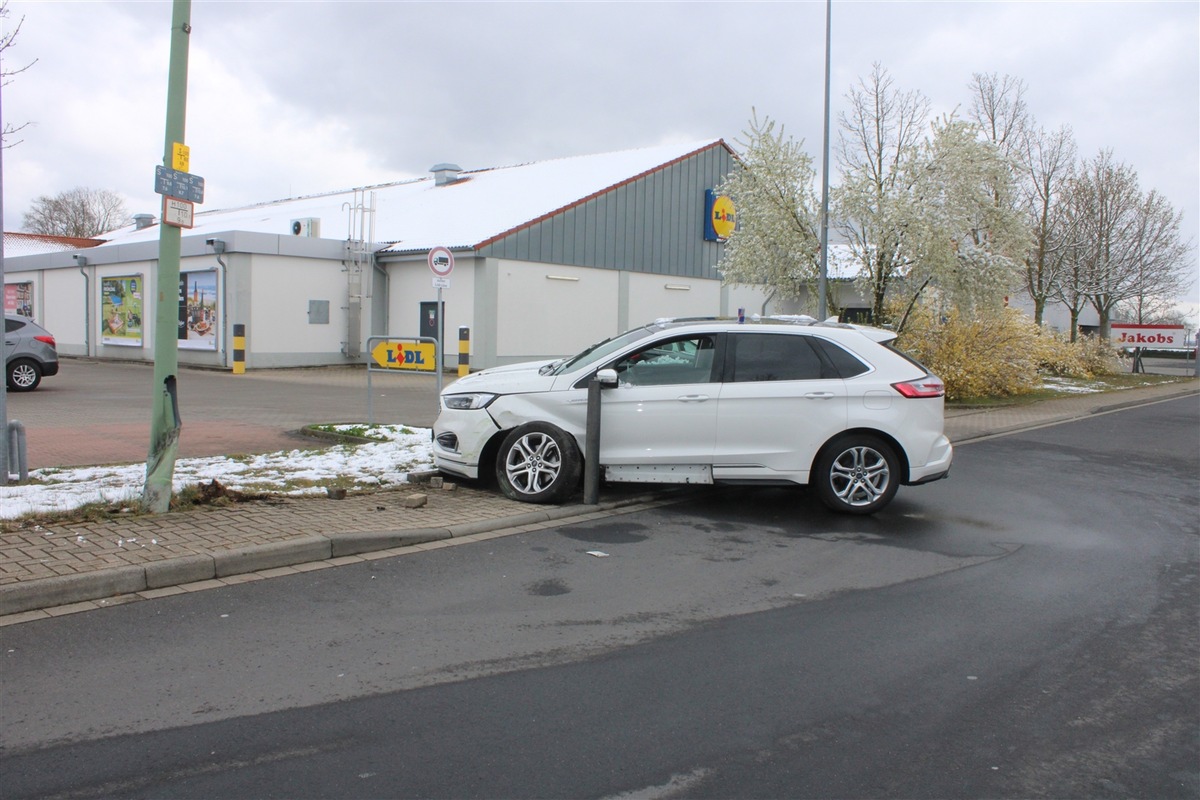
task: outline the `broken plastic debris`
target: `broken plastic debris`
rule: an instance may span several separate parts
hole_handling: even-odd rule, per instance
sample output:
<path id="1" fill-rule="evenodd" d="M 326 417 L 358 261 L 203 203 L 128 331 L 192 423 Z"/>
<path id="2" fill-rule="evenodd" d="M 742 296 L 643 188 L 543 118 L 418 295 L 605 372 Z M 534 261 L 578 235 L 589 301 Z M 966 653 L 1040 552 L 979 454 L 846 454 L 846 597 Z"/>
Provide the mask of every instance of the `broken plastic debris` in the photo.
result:
<path id="1" fill-rule="evenodd" d="M 593 550 L 591 551 L 587 551 L 587 554 L 596 557 L 600 558 L 604 558 L 609 557 L 609 554 L 602 551 Z"/>

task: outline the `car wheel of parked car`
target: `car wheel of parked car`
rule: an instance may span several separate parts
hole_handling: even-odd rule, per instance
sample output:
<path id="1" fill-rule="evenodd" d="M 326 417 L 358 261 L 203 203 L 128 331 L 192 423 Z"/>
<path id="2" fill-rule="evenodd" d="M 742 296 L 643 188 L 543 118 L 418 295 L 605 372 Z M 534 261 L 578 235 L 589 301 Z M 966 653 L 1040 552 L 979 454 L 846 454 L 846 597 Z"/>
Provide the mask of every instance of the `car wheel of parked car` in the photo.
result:
<path id="1" fill-rule="evenodd" d="M 32 391 L 39 385 L 41 378 L 41 371 L 36 363 L 27 359 L 16 359 L 8 365 L 7 376 L 7 387 L 14 392 Z"/>
<path id="2" fill-rule="evenodd" d="M 565 501 L 578 486 L 582 469 L 580 453 L 575 441 L 570 435 L 553 425 L 538 422 L 525 425 L 510 432 L 501 446 L 497 461 L 497 478 L 502 491 L 511 499 L 534 503 L 557 503 Z"/>
<path id="3" fill-rule="evenodd" d="M 818 460 L 814 479 L 821 499 L 826 506 L 835 511 L 853 514 L 871 514 L 885 507 L 896 494 L 900 478 L 898 460 L 892 448 L 877 437 L 862 435 L 850 435 L 837 440 L 827 447 Z"/>

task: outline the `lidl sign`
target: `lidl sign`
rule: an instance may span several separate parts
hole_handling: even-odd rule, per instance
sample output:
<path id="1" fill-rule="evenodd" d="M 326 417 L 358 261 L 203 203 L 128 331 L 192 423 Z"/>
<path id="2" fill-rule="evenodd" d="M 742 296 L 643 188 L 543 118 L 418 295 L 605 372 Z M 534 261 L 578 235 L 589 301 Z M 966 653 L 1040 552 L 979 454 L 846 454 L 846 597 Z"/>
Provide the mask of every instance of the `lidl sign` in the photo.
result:
<path id="1" fill-rule="evenodd" d="M 434 371 L 436 367 L 436 345 L 432 343 L 417 342 L 382 341 L 374 347 L 371 354 L 374 361 L 383 368 L 413 371 Z"/>
<path id="2" fill-rule="evenodd" d="M 705 219 L 704 238 L 708 241 L 724 242 L 734 231 L 736 227 L 736 213 L 732 199 L 726 195 L 718 195 L 711 189 L 705 191 Z"/>

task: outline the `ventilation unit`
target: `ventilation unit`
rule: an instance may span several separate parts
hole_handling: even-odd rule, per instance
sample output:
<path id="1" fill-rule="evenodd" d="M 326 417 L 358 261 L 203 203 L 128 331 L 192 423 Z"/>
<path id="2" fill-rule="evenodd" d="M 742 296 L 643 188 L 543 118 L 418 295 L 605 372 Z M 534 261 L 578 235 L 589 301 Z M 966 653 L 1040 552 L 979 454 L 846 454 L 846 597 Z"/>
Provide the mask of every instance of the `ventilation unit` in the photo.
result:
<path id="1" fill-rule="evenodd" d="M 291 221 L 291 233 L 296 236 L 315 238 L 320 238 L 320 222 L 319 218 L 300 218 Z"/>

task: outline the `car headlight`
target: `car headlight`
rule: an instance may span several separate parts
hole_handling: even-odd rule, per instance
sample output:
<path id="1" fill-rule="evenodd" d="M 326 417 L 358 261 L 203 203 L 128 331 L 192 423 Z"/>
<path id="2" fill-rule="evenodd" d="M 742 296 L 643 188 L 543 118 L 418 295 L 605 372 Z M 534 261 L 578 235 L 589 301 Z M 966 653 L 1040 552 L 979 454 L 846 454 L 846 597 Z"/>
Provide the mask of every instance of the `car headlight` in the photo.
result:
<path id="1" fill-rule="evenodd" d="M 484 408 L 494 400 L 497 395 L 488 393 L 470 393 L 466 394 L 445 395 L 441 400 L 447 409 L 456 410 L 471 410 Z"/>

